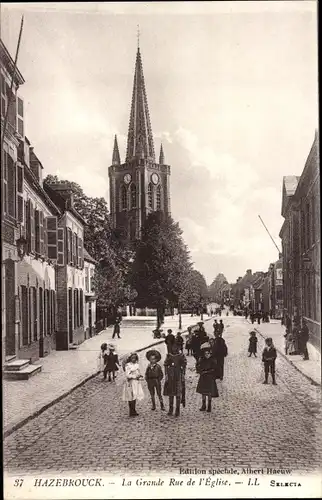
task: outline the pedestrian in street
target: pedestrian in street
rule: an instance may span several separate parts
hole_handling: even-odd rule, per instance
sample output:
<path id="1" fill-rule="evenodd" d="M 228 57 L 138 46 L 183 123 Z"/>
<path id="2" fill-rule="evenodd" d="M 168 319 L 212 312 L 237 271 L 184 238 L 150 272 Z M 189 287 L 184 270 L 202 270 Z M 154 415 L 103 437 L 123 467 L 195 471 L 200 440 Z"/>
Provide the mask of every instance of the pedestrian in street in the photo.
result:
<path id="1" fill-rule="evenodd" d="M 159 399 L 160 403 L 161 410 L 165 410 L 162 396 L 161 383 L 163 376 L 163 372 L 159 362 L 161 359 L 161 355 L 159 351 L 155 350 L 150 350 L 146 353 L 146 357 L 149 362 L 145 374 L 145 379 L 147 383 L 148 389 L 150 393 L 152 405 L 152 410 L 156 410 L 155 393 L 156 392 Z"/>
<path id="2" fill-rule="evenodd" d="M 247 321 L 248 315 L 248 310 L 246 307 L 245 314 L 245 318 Z"/>
<path id="3" fill-rule="evenodd" d="M 296 320 L 294 320 L 292 331 L 292 333 L 294 348 L 293 354 L 296 355 L 301 354 L 300 349 L 300 330 L 301 330 L 299 322 Z"/>
<path id="4" fill-rule="evenodd" d="M 216 361 L 212 355 L 210 343 L 204 343 L 201 347 L 201 355 L 198 361 L 197 365 L 196 370 L 199 376 L 196 392 L 202 395 L 202 405 L 199 411 L 204 411 L 211 412 L 211 403 L 213 397 L 218 397 L 219 395 L 216 382 Z M 208 403 L 207 407 L 205 406 L 208 398 Z"/>
<path id="5" fill-rule="evenodd" d="M 213 315 L 213 309 L 211 307 L 210 314 L 212 318 Z"/>
<path id="6" fill-rule="evenodd" d="M 224 372 L 224 362 L 225 358 L 228 354 L 228 350 L 225 341 L 221 336 L 221 335 L 218 331 L 215 335 L 213 354 L 215 359 L 216 359 L 217 365 L 217 379 L 223 380 Z"/>
<path id="7" fill-rule="evenodd" d="M 183 345 L 184 341 L 183 339 L 180 331 L 178 331 L 175 338 L 175 343 L 178 344 L 179 348 L 180 351 L 183 352 Z"/>
<path id="8" fill-rule="evenodd" d="M 168 329 L 167 332 L 167 334 L 165 338 L 165 343 L 167 347 L 167 352 L 170 353 L 172 349 L 172 347 L 175 341 L 175 337 L 173 334 L 171 329 Z"/>
<path id="9" fill-rule="evenodd" d="M 121 338 L 120 335 L 120 322 L 118 317 L 115 322 L 114 327 L 112 338 L 113 339 L 114 339 L 116 335 L 117 335 L 119 339 Z"/>
<path id="10" fill-rule="evenodd" d="M 273 344 L 272 338 L 268 337 L 265 341 L 265 347 L 262 354 L 262 362 L 264 363 L 264 367 L 265 379 L 263 383 L 263 384 L 267 384 L 268 382 L 268 376 L 271 372 L 273 386 L 274 385 L 278 385 L 276 384 L 275 373 L 275 363 L 277 355 L 277 353 L 276 349 Z"/>
<path id="11" fill-rule="evenodd" d="M 126 379 L 124 383 L 122 397 L 123 401 L 127 401 L 129 405 L 129 417 L 139 416 L 136 410 L 136 400 L 144 400 L 144 393 L 141 384 L 143 377 L 140 371 L 138 354 L 135 352 L 130 354 L 126 361 L 125 367 L 125 371 Z"/>
<path id="12" fill-rule="evenodd" d="M 286 330 L 288 333 L 292 331 L 292 320 L 288 314 L 286 316 L 285 322 Z"/>
<path id="13" fill-rule="evenodd" d="M 286 331 L 285 336 L 284 334 L 285 340 L 285 354 L 287 355 L 291 355 L 294 353 L 295 349 L 292 331 Z"/>
<path id="14" fill-rule="evenodd" d="M 252 357 L 251 356 L 253 353 L 256 358 L 257 349 L 257 345 L 258 341 L 255 331 L 251 331 L 250 334 L 249 342 L 249 346 L 248 350 L 249 354 L 248 357 Z"/>
<path id="15" fill-rule="evenodd" d="M 172 347 L 172 352 L 168 353 L 164 364 L 165 370 L 165 381 L 163 394 L 169 397 L 169 409 L 168 414 L 169 416 L 173 414 L 174 406 L 174 398 L 176 398 L 176 406 L 175 415 L 177 418 L 180 414 L 180 405 L 182 400 L 183 407 L 185 404 L 185 381 L 186 359 L 184 355 L 178 351 L 178 344 L 174 343 Z"/>
<path id="16" fill-rule="evenodd" d="M 213 325 L 213 333 L 216 334 L 219 330 L 218 331 L 219 326 L 217 321 L 215 318 Z"/>
<path id="17" fill-rule="evenodd" d="M 261 312 L 259 310 L 257 313 L 257 320 L 258 324 L 260 324 L 262 316 Z"/>
<path id="18" fill-rule="evenodd" d="M 115 373 L 119 370 L 119 361 L 118 356 L 115 352 L 115 348 L 112 344 L 109 347 L 108 345 L 109 353 L 105 352 L 104 357 L 104 363 L 105 365 L 103 375 L 104 373 L 104 379 L 106 379 L 108 373 L 108 381 L 112 381 L 112 377 L 114 382 L 116 377 Z"/>
<path id="19" fill-rule="evenodd" d="M 307 343 L 309 339 L 309 329 L 307 325 L 306 321 L 303 317 L 302 320 L 302 327 L 300 331 L 299 340 L 300 351 L 303 356 L 303 360 L 309 360 L 309 356 L 307 347 Z"/>
<path id="20" fill-rule="evenodd" d="M 199 335 L 196 333 L 198 332 L 194 332 L 192 336 L 191 343 L 191 347 L 192 353 L 196 361 L 199 357 L 200 351 L 200 344 L 201 346 Z"/>
<path id="21" fill-rule="evenodd" d="M 188 333 L 185 346 L 187 351 L 187 355 L 190 355 L 192 353 L 192 349 L 191 344 L 193 332 L 192 334 L 192 327 L 188 327 Z"/>
<path id="22" fill-rule="evenodd" d="M 219 333 L 222 335 L 224 331 L 224 327 L 223 320 L 220 320 L 218 328 L 219 328 Z"/>
<path id="23" fill-rule="evenodd" d="M 255 315 L 252 311 L 250 314 L 251 323 L 254 324 L 255 319 Z"/>
<path id="24" fill-rule="evenodd" d="M 107 355 L 108 351 L 107 343 L 103 342 L 105 343 L 102 343 L 100 349 L 100 353 L 98 357 L 98 366 L 99 372 L 103 372 L 103 377 L 106 378 L 104 375 L 105 364 L 104 359 L 105 355 Z"/>

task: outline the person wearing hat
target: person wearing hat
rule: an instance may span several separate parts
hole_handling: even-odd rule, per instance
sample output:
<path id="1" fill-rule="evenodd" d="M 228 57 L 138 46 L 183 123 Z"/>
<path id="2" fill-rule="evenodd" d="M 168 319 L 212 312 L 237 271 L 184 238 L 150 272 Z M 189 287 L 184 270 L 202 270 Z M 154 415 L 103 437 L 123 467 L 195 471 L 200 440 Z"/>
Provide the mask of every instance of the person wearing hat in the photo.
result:
<path id="1" fill-rule="evenodd" d="M 216 360 L 213 358 L 210 344 L 207 342 L 201 345 L 201 355 L 197 363 L 196 370 L 199 375 L 199 379 L 197 387 L 196 392 L 202 395 L 202 405 L 199 411 L 204 411 L 211 412 L 211 403 L 213 397 L 218 397 L 219 395 L 216 383 Z M 206 408 L 206 401 L 208 397 L 208 404 Z"/>
<path id="2" fill-rule="evenodd" d="M 108 381 L 111 381 L 111 374 L 113 378 L 113 381 L 115 381 L 115 372 L 119 370 L 119 361 L 118 356 L 115 352 L 115 348 L 112 344 L 108 346 L 109 352 L 110 353 L 105 352 L 104 357 L 104 372 L 103 370 L 104 379 L 106 379 L 108 373 Z"/>
<path id="3" fill-rule="evenodd" d="M 144 399 L 144 393 L 142 388 L 141 381 L 143 377 L 140 371 L 138 354 L 135 352 L 129 355 L 126 360 L 124 368 L 126 379 L 124 383 L 122 397 L 123 401 L 127 401 L 129 405 L 129 416 L 132 417 L 139 415 L 136 411 L 136 401 Z"/>
<path id="4" fill-rule="evenodd" d="M 219 325 L 219 332 L 222 336 L 224 329 L 224 327 L 223 320 L 220 320 Z"/>
<path id="5" fill-rule="evenodd" d="M 169 329 L 167 331 L 167 336 L 165 338 L 165 342 L 167 346 L 167 351 L 169 354 L 172 350 L 172 347 L 175 341 L 175 337 L 172 333 L 172 331 L 173 330 Z"/>
<path id="6" fill-rule="evenodd" d="M 248 355 L 250 358 L 253 353 L 256 358 L 257 349 L 257 345 L 258 341 L 255 330 L 250 332 L 249 345 L 248 351 L 249 355 Z"/>
<path id="7" fill-rule="evenodd" d="M 163 393 L 165 396 L 169 396 L 169 408 L 168 415 L 172 415 L 174 407 L 174 397 L 176 397 L 176 406 L 175 415 L 177 418 L 180 414 L 180 405 L 182 400 L 183 406 L 185 406 L 185 376 L 186 364 L 187 364 L 185 356 L 179 351 L 179 347 L 177 343 L 172 344 L 172 351 L 168 353 L 164 364 L 165 368 L 165 381 Z"/>
<path id="8" fill-rule="evenodd" d="M 159 399 L 161 410 L 165 410 L 162 395 L 161 385 L 161 381 L 163 378 L 163 372 L 161 367 L 158 363 L 161 359 L 161 355 L 159 351 L 155 350 L 150 350 L 146 353 L 146 357 L 149 361 L 145 374 L 145 379 L 151 396 L 152 406 L 152 410 L 156 410 L 155 397 L 155 390 Z"/>
<path id="9" fill-rule="evenodd" d="M 192 348 L 191 343 L 193 334 L 192 332 L 192 328 L 190 325 L 187 330 L 188 330 L 188 333 L 186 341 L 185 347 L 187 351 L 187 355 L 190 355 L 190 351 L 192 354 Z"/>
<path id="10" fill-rule="evenodd" d="M 262 362 L 264 363 L 264 367 L 265 379 L 263 383 L 263 384 L 267 384 L 268 382 L 268 376 L 271 372 L 273 386 L 274 385 L 278 385 L 276 384 L 275 371 L 275 362 L 277 357 L 277 353 L 276 348 L 275 348 L 271 337 L 269 337 L 265 339 L 265 347 L 262 354 Z"/>
<path id="11" fill-rule="evenodd" d="M 217 378 L 221 380 L 223 380 L 224 372 L 224 360 L 228 353 L 227 345 L 219 332 L 215 332 L 215 337 L 213 351 L 213 355 L 216 360 L 217 364 Z"/>
<path id="12" fill-rule="evenodd" d="M 179 348 L 179 351 L 180 349 L 183 353 L 183 345 L 184 341 L 180 331 L 178 331 L 175 338 L 175 342 L 178 344 Z"/>

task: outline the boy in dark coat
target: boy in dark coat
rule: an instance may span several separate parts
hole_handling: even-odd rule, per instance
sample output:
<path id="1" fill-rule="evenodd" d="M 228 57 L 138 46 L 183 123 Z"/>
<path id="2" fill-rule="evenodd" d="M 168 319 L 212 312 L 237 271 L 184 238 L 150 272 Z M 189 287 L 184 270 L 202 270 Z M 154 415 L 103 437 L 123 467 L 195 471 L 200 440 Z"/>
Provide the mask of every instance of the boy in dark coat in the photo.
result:
<path id="1" fill-rule="evenodd" d="M 115 347 L 113 346 L 109 346 L 109 353 L 105 352 L 103 357 L 104 361 L 104 372 L 103 370 L 104 379 L 106 379 L 108 373 L 108 381 L 111 381 L 111 375 L 112 373 L 113 381 L 115 381 L 115 372 L 118 371 L 119 367 L 119 362 L 117 354 L 115 354 Z"/>
<path id="2" fill-rule="evenodd" d="M 155 397 L 155 390 L 157 394 L 160 402 L 161 411 L 165 409 L 162 396 L 161 385 L 161 381 L 163 378 L 163 372 L 161 367 L 158 363 L 161 359 L 161 354 L 156 350 L 151 350 L 146 353 L 146 356 L 149 361 L 145 374 L 145 379 L 147 382 L 148 389 L 150 393 L 151 397 L 152 405 L 152 410 L 156 410 Z"/>
<path id="3" fill-rule="evenodd" d="M 177 346 L 178 344 L 180 350 L 183 351 L 183 345 L 184 341 L 181 335 L 181 331 L 177 332 L 175 339 L 175 343 L 177 343 Z"/>
<path id="4" fill-rule="evenodd" d="M 192 348 L 191 343 L 193 334 L 192 331 L 192 327 L 188 327 L 188 335 L 187 337 L 185 346 L 187 350 L 187 355 L 190 355 L 190 352 L 192 352 Z"/>
<path id="5" fill-rule="evenodd" d="M 272 338 L 267 338 L 265 341 L 266 346 L 265 347 L 262 354 L 262 361 L 264 364 L 265 382 L 264 380 L 263 384 L 267 384 L 268 382 L 268 374 L 271 373 L 273 386 L 274 385 L 278 385 L 276 384 L 275 375 L 275 362 L 277 355 L 276 349 L 275 348 L 273 344 Z"/>
<path id="6" fill-rule="evenodd" d="M 198 336 L 196 332 L 194 332 L 191 339 L 191 347 L 193 355 L 196 360 L 199 358 L 200 352 L 200 344 L 201 346 L 199 335 Z"/>
<path id="7" fill-rule="evenodd" d="M 227 345 L 226 344 L 224 340 L 218 332 L 215 336 L 213 352 L 214 358 L 216 359 L 217 365 L 217 377 L 221 380 L 223 380 L 224 372 L 224 360 L 228 353 Z"/>
<path id="8" fill-rule="evenodd" d="M 211 348 L 209 343 L 206 343 L 201 346 L 201 356 L 198 361 L 196 370 L 199 375 L 199 379 L 197 387 L 196 392 L 202 395 L 202 405 L 199 411 L 204 411 L 211 412 L 211 402 L 213 397 L 217 397 L 219 396 L 215 378 L 216 378 L 216 362 L 211 353 Z M 207 410 L 206 409 L 206 400 L 208 397 L 208 401 Z"/>
<path id="9" fill-rule="evenodd" d="M 218 328 L 220 334 L 222 335 L 224 330 L 224 327 L 223 320 L 220 320 Z"/>
<path id="10" fill-rule="evenodd" d="M 255 331 L 251 331 L 250 333 L 249 344 L 249 349 L 248 347 L 249 356 L 250 358 L 253 353 L 256 358 L 257 348 L 257 344 L 258 340 L 256 336 L 256 332 Z"/>

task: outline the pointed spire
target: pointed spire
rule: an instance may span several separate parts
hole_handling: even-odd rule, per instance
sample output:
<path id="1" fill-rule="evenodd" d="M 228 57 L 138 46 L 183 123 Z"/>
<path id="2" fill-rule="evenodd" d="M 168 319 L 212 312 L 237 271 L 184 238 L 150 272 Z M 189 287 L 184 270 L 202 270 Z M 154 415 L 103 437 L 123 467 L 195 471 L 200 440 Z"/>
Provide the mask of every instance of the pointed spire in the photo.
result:
<path id="1" fill-rule="evenodd" d="M 114 145 L 112 159 L 112 165 L 120 165 L 121 161 L 120 160 L 119 147 L 118 149 L 117 135 L 115 135 L 114 141 Z"/>
<path id="2" fill-rule="evenodd" d="M 151 126 L 146 92 L 143 71 L 141 55 L 139 45 L 137 50 L 133 89 L 128 135 L 126 161 L 130 161 L 134 158 L 145 158 L 155 161 L 155 156 L 152 129 Z"/>
<path id="3" fill-rule="evenodd" d="M 162 142 L 160 148 L 159 163 L 160 165 L 164 165 L 165 161 L 164 153 L 163 148 Z"/>

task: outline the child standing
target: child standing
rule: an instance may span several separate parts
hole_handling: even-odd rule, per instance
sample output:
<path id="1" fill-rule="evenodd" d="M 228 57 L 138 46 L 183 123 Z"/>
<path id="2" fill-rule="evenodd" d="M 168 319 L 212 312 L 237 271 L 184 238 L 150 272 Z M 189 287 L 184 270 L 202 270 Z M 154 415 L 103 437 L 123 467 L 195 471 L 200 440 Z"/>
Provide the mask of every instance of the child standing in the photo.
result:
<path id="1" fill-rule="evenodd" d="M 249 353 L 248 357 L 252 357 L 251 356 L 253 353 L 256 358 L 257 348 L 257 344 L 258 340 L 256 336 L 256 332 L 255 331 L 251 331 L 250 334 L 249 342 L 249 346 L 248 351 Z"/>
<path id="2" fill-rule="evenodd" d="M 111 375 L 112 373 L 113 381 L 115 381 L 115 372 L 118 371 L 119 367 L 119 363 L 118 356 L 115 352 L 115 348 L 113 345 L 109 345 L 111 346 L 108 346 L 109 350 L 109 353 L 105 352 L 104 357 L 104 369 L 103 373 L 104 375 L 104 379 L 106 379 L 108 373 L 108 381 L 111 381 Z"/>
<path id="3" fill-rule="evenodd" d="M 149 364 L 147 368 L 145 373 L 145 377 L 151 397 L 152 405 L 152 410 L 156 410 L 155 397 L 155 390 L 157 394 L 160 402 L 161 411 L 165 409 L 162 396 L 161 387 L 161 381 L 163 378 L 163 372 L 161 367 L 158 363 L 161 359 L 161 355 L 159 351 L 155 350 L 151 350 L 146 353 L 146 357 L 149 361 Z"/>
<path id="4" fill-rule="evenodd" d="M 186 340 L 186 344 L 185 346 L 187 351 L 187 355 L 190 355 L 192 352 L 191 339 L 192 341 L 192 327 L 188 327 L 188 335 Z"/>
<path id="5" fill-rule="evenodd" d="M 163 394 L 169 397 L 169 408 L 168 415 L 173 415 L 174 397 L 176 397 L 176 406 L 175 415 L 177 418 L 180 414 L 180 404 L 183 396 L 183 404 L 185 407 L 185 379 L 186 359 L 184 355 L 179 352 L 179 347 L 177 343 L 174 343 L 172 347 L 172 352 L 168 353 L 164 364 L 165 368 L 165 381 Z"/>
<path id="6" fill-rule="evenodd" d="M 275 348 L 273 344 L 272 338 L 267 338 L 265 341 L 266 346 L 265 347 L 262 354 L 262 360 L 264 364 L 265 380 L 263 383 L 266 384 L 268 383 L 268 374 L 271 373 L 273 386 L 274 385 L 278 385 L 276 384 L 275 375 L 275 362 L 277 355 L 276 349 Z"/>
<path id="7" fill-rule="evenodd" d="M 103 343 L 101 344 L 100 353 L 98 357 L 98 366 L 99 372 L 103 372 L 103 375 L 105 379 L 106 377 L 104 376 L 105 362 L 104 358 L 106 354 L 107 356 L 107 343 Z"/>
<path id="8" fill-rule="evenodd" d="M 133 417 L 139 415 L 136 411 L 136 401 L 144 399 L 144 395 L 143 390 L 141 384 L 142 377 L 139 366 L 139 359 L 137 353 L 132 353 L 128 358 L 125 365 L 125 369 L 126 379 L 124 383 L 123 389 L 123 393 L 122 397 L 123 401 L 128 401 L 129 407 L 129 416 Z"/>
<path id="9" fill-rule="evenodd" d="M 196 371 L 200 375 L 197 387 L 196 392 L 202 395 L 202 405 L 199 411 L 204 411 L 211 412 L 211 402 L 213 397 L 219 397 L 216 381 L 216 362 L 212 355 L 210 343 L 206 343 L 201 346 L 201 356 L 197 363 Z M 206 410 L 206 400 L 208 397 L 208 405 Z"/>

